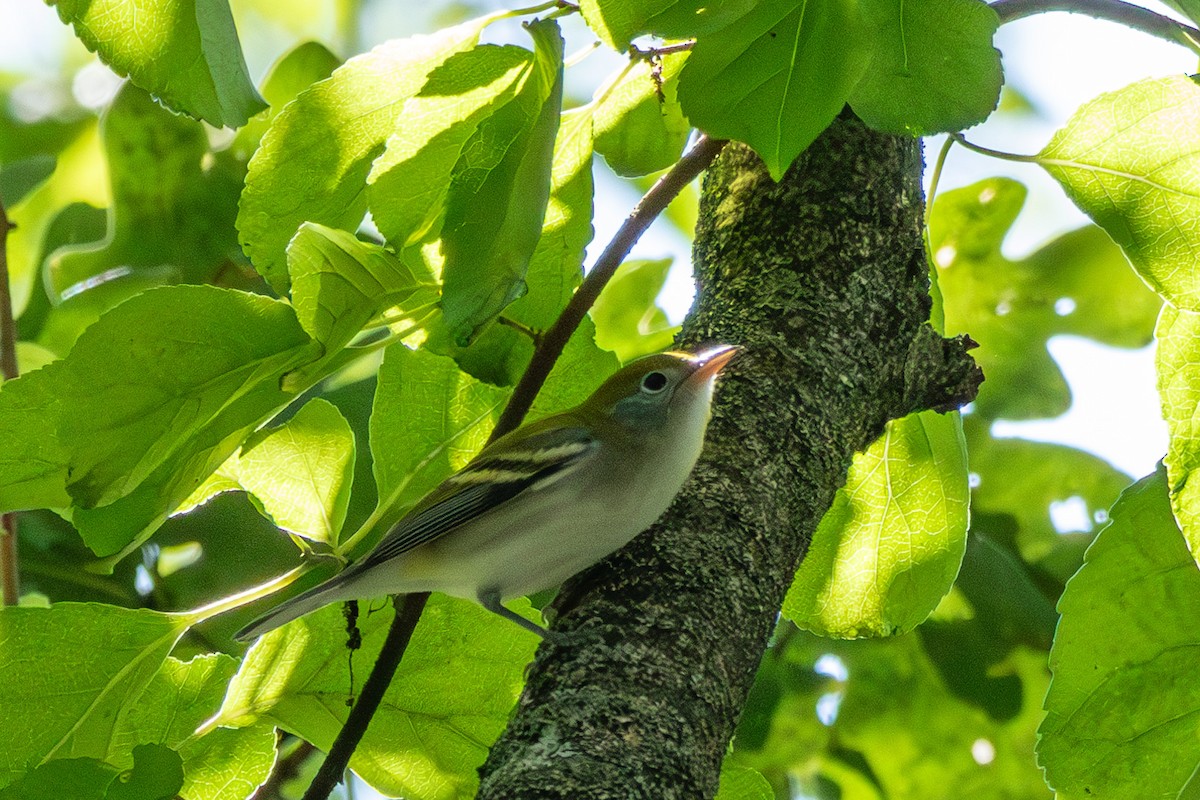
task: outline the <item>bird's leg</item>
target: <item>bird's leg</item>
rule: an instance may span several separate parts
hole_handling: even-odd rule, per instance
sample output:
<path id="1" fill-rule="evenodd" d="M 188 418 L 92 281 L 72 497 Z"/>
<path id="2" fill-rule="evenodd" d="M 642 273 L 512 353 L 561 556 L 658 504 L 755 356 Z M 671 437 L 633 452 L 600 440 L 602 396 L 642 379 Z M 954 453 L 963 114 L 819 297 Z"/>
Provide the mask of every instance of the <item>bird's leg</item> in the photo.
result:
<path id="1" fill-rule="evenodd" d="M 478 594 L 478 601 L 486 609 L 514 623 L 544 639 L 554 639 L 550 631 L 523 617 L 504 606 L 501 602 L 499 591 L 493 588 L 482 591 Z"/>

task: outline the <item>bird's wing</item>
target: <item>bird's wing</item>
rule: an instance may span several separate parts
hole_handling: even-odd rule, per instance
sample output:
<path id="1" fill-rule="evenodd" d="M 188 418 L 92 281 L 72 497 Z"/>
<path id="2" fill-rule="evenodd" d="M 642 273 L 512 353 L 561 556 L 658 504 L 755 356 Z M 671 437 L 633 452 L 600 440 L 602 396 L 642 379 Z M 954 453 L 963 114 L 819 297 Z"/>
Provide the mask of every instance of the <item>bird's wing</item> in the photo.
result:
<path id="1" fill-rule="evenodd" d="M 515 440 L 503 438 L 484 450 L 476 459 L 441 484 L 405 518 L 400 521 L 362 561 L 354 565 L 355 571 L 372 567 L 436 539 L 449 531 L 509 502 L 522 493 L 559 479 L 580 466 L 596 451 L 598 443 L 587 429 L 580 427 L 555 427 L 544 431 L 532 433 Z"/>

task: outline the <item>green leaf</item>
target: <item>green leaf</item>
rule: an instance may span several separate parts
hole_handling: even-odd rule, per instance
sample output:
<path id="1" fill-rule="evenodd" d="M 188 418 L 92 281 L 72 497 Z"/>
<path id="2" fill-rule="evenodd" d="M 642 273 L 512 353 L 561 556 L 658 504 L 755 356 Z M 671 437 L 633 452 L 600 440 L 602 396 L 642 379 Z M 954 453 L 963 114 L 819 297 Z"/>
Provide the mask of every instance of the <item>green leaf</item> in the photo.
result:
<path id="1" fill-rule="evenodd" d="M 745 728 L 740 726 L 734 741 L 736 763 L 759 770 L 775 787 L 787 787 L 788 795 L 864 800 L 966 797 L 982 800 L 1047 800 L 1051 797 L 1033 760 L 1034 733 L 1042 715 L 1040 704 L 1048 679 L 1044 654 L 1018 648 L 992 666 L 992 675 L 1019 680 L 1022 704 L 1018 715 L 1001 721 L 953 694 L 928 658 L 917 632 L 887 639 L 831 640 L 785 627 L 763 661 L 752 696 L 768 702 L 766 729 L 758 746 L 742 748 Z M 984 765 L 975 759 L 979 748 L 992 759 Z"/>
<path id="2" fill-rule="evenodd" d="M 259 510 L 279 528 L 309 540 L 336 546 L 347 513 L 355 462 L 355 443 L 353 431 L 336 407 L 321 398 L 313 398 L 284 424 L 253 435 L 184 505 L 189 510 L 220 492 L 242 489 L 252 495 Z"/>
<path id="3" fill-rule="evenodd" d="M 774 800 L 775 793 L 768 781 L 759 773 L 752 769 L 729 764 L 728 760 L 721 768 L 719 790 L 715 800 Z"/>
<path id="4" fill-rule="evenodd" d="M 369 429 L 374 472 L 379 499 L 379 511 L 390 524 L 445 479 L 462 467 L 483 447 L 509 394 L 509 390 L 484 384 L 461 372 L 452 359 L 394 344 L 387 349 L 380 369 Z"/>
<path id="5" fill-rule="evenodd" d="M 552 325 L 582 280 L 582 266 L 585 249 L 592 237 L 593 162 L 592 107 L 586 106 L 563 114 L 556 143 L 551 192 L 541 236 L 531 258 L 526 277 L 528 292 L 504 310 L 503 316 L 536 331 L 544 331 Z M 528 337 L 507 326 L 495 325 L 485 330 L 468 348 L 458 347 L 445 331 L 432 330 L 425 347 L 454 357 L 462 369 L 481 379 L 501 385 L 513 385 L 519 380 L 533 352 L 533 346 Z"/>
<path id="6" fill-rule="evenodd" d="M 1025 258 L 1014 262 L 1001 253 L 1004 238 L 1025 201 L 1025 186 L 1008 179 L 994 178 L 938 195 L 930 216 L 930 245 L 944 301 L 946 333 L 950 335 L 969 333 L 981 346 L 972 354 L 988 376 L 976 402 L 977 412 L 987 419 L 1003 418 L 1016 419 L 1058 416 L 1070 406 L 1070 395 L 1063 376 L 1044 347 L 1047 340 L 1055 334 L 1076 334 L 1121 347 L 1139 347 L 1149 342 L 1160 301 L 1133 272 L 1119 249 L 1099 230 L 1090 226 L 1067 233 Z"/>
<path id="7" fill-rule="evenodd" d="M 0 791 L 0 800 L 58 800 L 65 797 L 74 800 L 173 800 L 184 784 L 180 754 L 160 745 L 146 744 L 134 748 L 132 767 L 123 771 L 96 759 L 86 758 L 68 759 L 49 762 L 33 770 L 17 782 Z"/>
<path id="8" fill-rule="evenodd" d="M 577 406 L 585 400 L 610 376 L 621 366 L 615 354 L 598 347 L 595 341 L 595 327 L 589 317 L 584 317 L 556 362 L 534 402 L 528 417 L 529 421 Z"/>
<path id="9" fill-rule="evenodd" d="M 58 800 L 67 796 L 74 800 L 107 800 L 107 791 L 119 772 L 116 768 L 97 759 L 87 758 L 53 760 L 35 768 L 0 790 L 0 800 Z"/>
<path id="10" fill-rule="evenodd" d="M 882 438 L 854 459 L 847 481 L 821 523 L 784 602 L 783 613 L 801 627 L 826 636 L 853 638 L 861 636 L 888 636 L 906 632 L 925 619 L 951 587 L 962 560 L 966 540 L 968 495 L 966 455 L 958 416 L 924 412 L 891 422 Z"/>
<path id="11" fill-rule="evenodd" d="M 231 411 L 240 424 L 231 427 L 239 431 L 286 401 L 278 387 L 278 375 L 313 356 L 308 339 L 296 324 L 294 314 L 286 304 L 263 297 L 207 287 L 174 287 L 145 293 L 111 311 L 81 336 L 62 369 L 60 436 L 71 444 L 72 457 L 68 489 L 77 503 L 86 508 L 110 503 L 129 492 L 212 422 Z"/>
<path id="12" fill-rule="evenodd" d="M 1016 529 L 1011 548 L 1030 564 L 1047 557 L 1063 545 L 1063 537 L 1051 520 L 1051 508 L 1060 503 L 1071 502 L 1080 504 L 1088 519 L 1095 521 L 1107 517 L 1107 510 L 1132 479 L 1098 457 L 1066 446 L 1015 439 L 990 437 L 981 425 L 970 425 L 967 437 L 971 471 L 979 477 L 972 492 L 971 505 L 975 517 L 1005 515 L 1015 521 Z"/>
<path id="13" fill-rule="evenodd" d="M 563 113 L 556 141 L 552 174 L 551 192 L 540 237 L 530 260 L 526 278 L 528 292 L 505 309 L 505 315 L 538 330 L 545 330 L 552 325 L 582 280 L 585 249 L 592 238 L 593 188 L 593 129 L 592 108 L 585 107 Z"/>
<path id="14" fill-rule="evenodd" d="M 1116 92 L 1104 94 L 1082 106 L 1035 159 L 1062 186 L 1070 198 L 1122 247 L 1144 280 L 1168 301 L 1181 308 L 1200 311 L 1200 281 L 1195 254 L 1200 248 L 1200 148 L 1200 88 L 1192 77 L 1178 76 L 1137 82 Z"/>
<path id="15" fill-rule="evenodd" d="M 744 15 L 756 4 L 754 0 L 724 0 L 718 4 L 704 0 L 582 0 L 579 5 L 585 21 L 605 43 L 619 52 L 626 53 L 633 38 L 648 33 L 667 38 L 688 38 L 718 30 Z"/>
<path id="16" fill-rule="evenodd" d="M 85 203 L 96 208 L 109 205 L 107 165 L 97 133 L 98 127 L 92 123 L 83 127 L 75 138 L 58 153 L 55 171 L 48 180 L 6 211 L 14 226 L 9 232 L 7 240 L 8 264 L 14 314 L 19 320 L 34 297 L 45 294 L 35 282 L 42 281 L 43 244 L 60 212 L 76 203 Z M 26 131 L 22 131 L 16 135 L 19 140 Z"/>
<path id="17" fill-rule="evenodd" d="M 534 53 L 521 47 L 485 45 L 453 55 L 431 72 L 422 90 L 406 101 L 399 117 L 405 121 L 388 137 L 384 152 L 373 164 L 367 180 L 372 219 L 391 244 L 399 249 L 436 237 L 440 233 L 451 179 L 468 143 L 479 148 L 478 130 L 500 109 L 509 104 L 528 83 L 534 68 Z"/>
<path id="18" fill-rule="evenodd" d="M 101 313 L 115 304 L 105 291 L 112 287 L 112 283 L 100 284 L 88 291 L 54 305 L 51 301 L 44 278 L 39 280 L 18 323 L 18 338 L 35 340 L 58 357 L 65 357 L 83 329 L 96 321 Z M 107 235 L 108 219 L 106 211 L 84 203 L 72 203 L 55 213 L 42 238 L 40 252 L 34 257 L 38 264 L 44 265 L 47 255 L 66 245 L 99 241 Z M 128 287 L 121 286 L 122 292 Z"/>
<path id="19" fill-rule="evenodd" d="M 728 138 L 746 142 L 762 157 L 774 179 L 779 180 L 796 157 L 829 125 L 841 110 L 870 61 L 867 32 L 857 3 L 850 0 L 780 0 L 761 4 L 733 24 L 698 40 L 680 76 L 679 99 L 690 122 L 715 138 Z"/>
<path id="20" fill-rule="evenodd" d="M 1164 304 L 1156 333 L 1158 344 L 1156 352 L 1157 380 L 1163 416 L 1167 423 L 1170 438 L 1167 453 L 1164 460 L 1173 511 L 1193 555 L 1200 560 L 1200 480 L 1192 480 L 1192 473 L 1200 464 L 1200 432 L 1195 414 L 1200 397 L 1200 314 L 1175 309 Z"/>
<path id="21" fill-rule="evenodd" d="M 1189 623 L 1200 615 L 1200 574 L 1171 515 L 1166 472 L 1161 468 L 1126 491 L 1111 511 L 1111 522 L 1089 547 L 1083 567 L 1068 584 L 1059 604 L 1061 619 L 1050 661 L 1053 678 L 1045 701 L 1046 717 L 1039 730 L 1038 759 L 1059 798 L 1108 797 L 1176 797 L 1200 762 L 1200 744 L 1195 733 L 1200 714 L 1200 687 L 1193 679 L 1200 640 L 1196 626 Z"/>
<path id="22" fill-rule="evenodd" d="M 245 162 L 252 156 L 260 141 L 283 108 L 303 91 L 313 84 L 326 79 L 342 64 L 341 59 L 319 42 L 311 41 L 301 43 L 282 55 L 270 68 L 262 83 L 262 95 L 269 104 L 267 109 L 257 114 L 239 129 L 229 149 L 238 161 Z"/>
<path id="23" fill-rule="evenodd" d="M 62 247 L 49 256 L 49 284 L 55 301 L 72 297 L 102 284 L 128 283 L 132 287 L 120 300 L 153 284 L 208 281 L 241 257 L 232 229 L 241 174 L 214 166 L 205 169 L 203 162 L 212 158 L 203 125 L 165 110 L 140 88 L 126 83 L 105 114 L 101 126 L 112 196 L 107 236 L 101 241 Z"/>
<path id="24" fill-rule="evenodd" d="M 0 202 L 6 208 L 10 208 L 43 183 L 53 174 L 56 164 L 55 156 L 42 154 L 26 158 L 0 166 Z"/>
<path id="25" fill-rule="evenodd" d="M 623 362 L 660 350 L 671 344 L 678 327 L 671 325 L 666 315 L 656 303 L 672 264 L 671 258 L 652 261 L 627 261 L 620 266 L 589 312 L 596 327 L 596 342 L 600 347 L 613 352 Z"/>
<path id="26" fill-rule="evenodd" d="M 53 475 L 63 476 L 74 506 L 71 519 L 97 555 L 111 555 L 146 537 L 259 426 L 294 397 L 280 388 L 281 378 L 296 366 L 314 361 L 318 354 L 287 304 L 259 296 L 209 287 L 180 286 L 149 290 L 107 313 L 81 336 L 67 359 L 6 384 L 0 398 L 22 383 L 34 384 L 14 396 L 19 405 L 30 401 L 53 421 L 40 420 L 32 430 L 15 429 L 14 449 L 36 457 L 54 454 L 32 439 L 52 424 L 59 453 L 66 453 L 66 465 L 20 462 L 0 473 L 0 488 L 35 478 L 34 487 L 50 495 Z"/>
<path id="27" fill-rule="evenodd" d="M 419 277 L 393 254 L 380 246 L 360 241 L 351 234 L 314 223 L 304 223 L 288 246 L 288 268 L 291 279 L 293 305 L 300 323 L 313 338 L 325 345 L 327 352 L 334 352 L 346 346 L 374 318 L 420 293 L 420 298 L 430 307 L 436 300 L 433 285 Z"/>
<path id="28" fill-rule="evenodd" d="M 56 387 L 63 370 L 59 362 L 0 384 L 0 429 L 6 432 L 5 446 L 0 449 L 0 508 L 6 511 L 39 508 L 61 508 L 71 503 L 66 488 L 69 453 L 57 437 L 58 401 Z"/>
<path id="29" fill-rule="evenodd" d="M 486 756 L 488 746 L 504 728 L 523 681 L 522 674 L 536 647 L 535 638 L 470 602 L 435 595 L 427 606 L 399 668 L 368 731 L 350 761 L 350 768 L 383 794 L 441 800 L 473 797 L 478 781 L 476 770 Z M 340 607 L 328 607 L 263 636 L 248 654 L 225 699 L 218 723 L 237 726 L 267 720 L 327 750 L 350 712 L 346 702 L 377 655 L 394 614 L 389 603 L 358 618 L 364 645 L 352 654 L 345 647 L 345 624 Z M 533 612 L 524 600 L 511 605 L 526 616 Z M 354 661 L 355 682 L 351 680 L 350 660 Z"/>
<path id="30" fill-rule="evenodd" d="M 657 66 L 641 59 L 614 77 L 614 81 L 598 89 L 594 114 L 595 134 L 595 148 L 618 175 L 629 177 L 646 175 L 672 166 L 679 158 L 690 132 L 690 126 L 684 117 L 677 98 L 679 73 L 687 57 L 687 52 L 665 56 Z"/>
<path id="31" fill-rule="evenodd" d="M 121 775 L 109 787 L 107 800 L 174 800 L 183 785 L 183 773 L 180 755 L 173 750 L 160 745 L 143 744 L 133 748 L 134 767 Z"/>
<path id="32" fill-rule="evenodd" d="M 1164 0 L 1165 4 L 1179 12 L 1194 22 L 1200 19 L 1200 3 L 1195 0 Z M 1179 800 L 1186 800 L 1183 796 Z"/>
<path id="33" fill-rule="evenodd" d="M 973 527 L 956 585 L 975 610 L 975 618 L 970 622 L 978 622 L 985 628 L 988 644 L 1021 643 L 1047 651 L 1052 643 L 1057 617 L 1053 603 L 1036 584 L 1027 564 L 990 538 Z M 1004 591 L 996 591 L 998 587 L 1004 587 Z"/>
<path id="34" fill-rule="evenodd" d="M 420 90 L 430 72 L 450 56 L 474 46 L 481 31 L 494 17 L 483 17 L 430 35 L 390 41 L 346 62 L 328 77 L 302 92 L 275 118 L 250 163 L 237 220 L 240 241 L 257 269 L 277 292 L 286 292 L 288 279 L 284 257 L 286 247 L 302 222 L 311 221 L 350 231 L 357 229 L 368 207 L 364 184 L 374 159 L 382 153 L 386 139 L 395 129 L 404 102 Z"/>
<path id="35" fill-rule="evenodd" d="M 224 654 L 207 654 L 185 662 L 168 657 L 124 722 L 122 738 L 128 741 L 160 743 L 178 751 L 182 761 L 184 782 L 180 795 L 191 800 L 243 800 L 268 777 L 275 760 L 275 737 L 273 726 L 264 724 L 235 729 L 220 728 L 195 736 L 197 728 L 219 710 L 227 688 L 239 665 L 237 660 Z M 123 763 L 114 752 L 109 758 L 115 763 Z"/>
<path id="36" fill-rule="evenodd" d="M 863 10 L 875 27 L 875 52 L 869 67 L 849 98 L 855 113 L 871 127 L 888 132 L 919 136 L 963 129 L 985 120 L 997 106 L 1003 79 L 999 51 L 992 46 L 992 40 L 1000 21 L 995 11 L 979 0 L 926 0 L 918 4 L 897 0 L 863 0 Z"/>
<path id="37" fill-rule="evenodd" d="M 0 784 L 7 784 L 27 770 L 54 759 L 87 757 L 107 760 L 120 745 L 124 721 L 133 711 L 169 653 L 194 618 L 181 614 L 166 614 L 143 609 L 133 610 L 98 604 L 58 603 L 49 608 L 9 607 L 0 609 L 0 662 L 0 715 L 6 722 L 7 737 L 0 749 Z"/>
<path id="38" fill-rule="evenodd" d="M 561 113 L 562 89 L 562 39 L 556 21 L 540 21 L 526 26 L 535 43 L 535 58 L 513 101 L 496 110 L 469 139 L 454 170 L 447 196 L 442 238 L 444 288 L 442 306 L 446 323 L 455 341 L 465 344 L 517 297 L 526 292 L 526 271 L 542 231 L 549 197 L 555 140 Z"/>
<path id="39" fill-rule="evenodd" d="M 266 105 L 251 83 L 228 3 L 221 0 L 53 0 L 62 21 L 73 26 L 77 36 L 111 68 L 158 97 L 169 106 L 218 127 L 239 127 Z"/>

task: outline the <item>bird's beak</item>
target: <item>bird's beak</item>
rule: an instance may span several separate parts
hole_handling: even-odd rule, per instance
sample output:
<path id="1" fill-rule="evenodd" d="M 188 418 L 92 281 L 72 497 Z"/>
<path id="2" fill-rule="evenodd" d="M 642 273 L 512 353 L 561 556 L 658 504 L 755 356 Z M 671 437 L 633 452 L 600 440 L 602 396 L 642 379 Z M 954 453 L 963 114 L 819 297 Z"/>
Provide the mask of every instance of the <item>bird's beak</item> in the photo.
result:
<path id="1" fill-rule="evenodd" d="M 696 365 L 696 371 L 687 379 L 692 383 L 701 384 L 716 376 L 742 348 L 732 345 L 719 345 L 696 354 L 691 357 L 692 363 Z"/>

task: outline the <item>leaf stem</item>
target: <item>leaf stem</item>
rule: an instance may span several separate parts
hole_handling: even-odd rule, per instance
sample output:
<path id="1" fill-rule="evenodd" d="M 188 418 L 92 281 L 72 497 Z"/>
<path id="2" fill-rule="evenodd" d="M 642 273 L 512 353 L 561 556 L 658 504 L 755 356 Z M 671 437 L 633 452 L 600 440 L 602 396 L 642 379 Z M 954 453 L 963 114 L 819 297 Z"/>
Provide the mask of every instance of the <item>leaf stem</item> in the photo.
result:
<path id="1" fill-rule="evenodd" d="M 953 133 L 948 136 L 953 140 L 967 149 L 980 154 L 1012 162 L 1039 164 L 1042 160 L 1036 155 L 1015 154 L 997 150 L 969 142 L 959 133 Z"/>
<path id="2" fill-rule="evenodd" d="M 361 740 L 400 663 L 422 611 L 429 597 L 429 592 L 392 597 L 396 612 L 379 655 L 358 699 L 341 729 L 314 779 L 303 795 L 303 800 L 326 800 L 337 783 L 341 781 L 353 752 Z"/>
<path id="3" fill-rule="evenodd" d="M 16 342 L 16 330 L 7 259 L 7 248 L 8 234 L 13 226 L 2 203 L 0 203 L 0 374 L 5 382 L 14 379 L 18 376 L 15 346 Z M 20 594 L 17 543 L 17 517 L 14 512 L 0 514 L 0 605 L 8 606 L 18 604 Z"/>
<path id="4" fill-rule="evenodd" d="M 230 610 L 235 609 L 285 588 L 310 569 L 310 565 L 301 565 L 260 585 L 252 587 L 243 591 L 220 599 L 209 604 L 184 613 L 182 615 L 199 622 Z"/>
<path id="5" fill-rule="evenodd" d="M 1118 23 L 1130 28 L 1185 47 L 1200 55 L 1200 30 L 1149 10 L 1120 0 L 996 0 L 990 6 L 999 16 L 1002 24 L 1021 19 L 1032 15 L 1057 11 L 1082 14 L 1095 18 Z"/>
<path id="6" fill-rule="evenodd" d="M 531 327 L 509 317 L 502 315 L 496 320 L 501 324 L 513 329 L 525 336 L 536 346 L 541 338 L 542 334 Z"/>
<path id="7" fill-rule="evenodd" d="M 562 4 L 557 0 L 549 0 L 546 2 L 540 3 L 533 6 L 517 9 L 512 9 L 501 12 L 505 18 L 509 18 L 521 16 L 531 15 L 554 9 L 554 10 L 562 8 Z"/>
<path id="8" fill-rule="evenodd" d="M 952 146 L 958 140 L 953 136 L 948 136 L 939 151 L 931 177 L 930 188 L 927 196 L 923 222 L 926 229 L 926 239 L 928 231 L 929 220 L 932 206 L 936 196 L 942 171 Z"/>
<path id="9" fill-rule="evenodd" d="M 672 200 L 716 158 L 727 142 L 702 135 L 696 143 L 642 198 L 608 245 L 555 322 L 544 334 L 530 362 L 493 430 L 490 441 L 519 427 L 555 363 L 572 335 L 605 286 L 641 236 Z"/>

